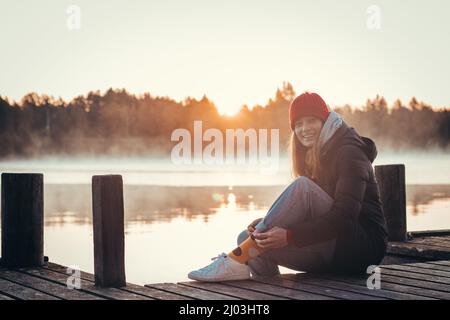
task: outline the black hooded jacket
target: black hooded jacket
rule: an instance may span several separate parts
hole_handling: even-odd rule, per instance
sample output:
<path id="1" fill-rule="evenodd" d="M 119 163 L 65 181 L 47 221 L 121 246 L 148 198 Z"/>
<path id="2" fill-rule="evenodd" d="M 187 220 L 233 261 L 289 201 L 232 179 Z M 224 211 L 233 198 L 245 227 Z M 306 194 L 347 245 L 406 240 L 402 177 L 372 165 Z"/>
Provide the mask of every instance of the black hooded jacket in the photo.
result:
<path id="1" fill-rule="evenodd" d="M 332 272 L 347 273 L 361 273 L 366 271 L 367 266 L 379 264 L 385 254 L 387 243 L 387 230 L 381 201 L 372 163 L 378 154 L 375 144 L 371 139 L 359 136 L 355 129 L 347 126 L 345 122 L 325 144 L 320 151 L 321 175 L 315 182 L 334 199 L 331 210 L 318 219 L 295 226 L 291 230 L 293 244 L 302 247 L 330 240 L 336 239 L 336 247 L 331 266 Z"/>

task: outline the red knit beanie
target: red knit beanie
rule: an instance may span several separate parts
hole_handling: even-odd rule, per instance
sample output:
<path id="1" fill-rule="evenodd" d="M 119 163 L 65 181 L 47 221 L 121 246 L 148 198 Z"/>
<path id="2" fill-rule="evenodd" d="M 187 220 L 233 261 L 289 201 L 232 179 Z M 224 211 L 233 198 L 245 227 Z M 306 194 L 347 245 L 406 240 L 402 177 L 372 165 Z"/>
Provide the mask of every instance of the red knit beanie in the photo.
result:
<path id="1" fill-rule="evenodd" d="M 318 118 L 325 122 L 330 112 L 325 102 L 318 94 L 314 93 L 305 92 L 294 99 L 291 104 L 289 110 L 289 117 L 291 129 L 294 130 L 295 126 L 295 122 L 301 117 L 306 116 L 313 116 Z"/>

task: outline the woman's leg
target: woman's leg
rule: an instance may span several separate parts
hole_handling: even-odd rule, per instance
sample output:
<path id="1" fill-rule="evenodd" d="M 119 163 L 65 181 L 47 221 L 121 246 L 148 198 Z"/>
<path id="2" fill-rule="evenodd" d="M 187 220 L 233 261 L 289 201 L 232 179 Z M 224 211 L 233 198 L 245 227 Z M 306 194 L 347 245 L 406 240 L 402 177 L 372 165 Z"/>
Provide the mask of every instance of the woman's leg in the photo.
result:
<path id="1" fill-rule="evenodd" d="M 290 245 L 280 248 L 265 251 L 258 256 L 250 259 L 247 263 L 253 276 L 255 277 L 262 276 L 271 276 L 279 274 L 279 265 L 295 270 L 309 272 L 320 272 L 327 271 L 334 249 L 335 241 L 330 241 L 325 243 L 322 243 L 301 248 Z M 248 238 L 248 233 L 245 229 L 238 237 L 238 245 Z"/>
<path id="2" fill-rule="evenodd" d="M 207 266 L 189 273 L 188 277 L 195 280 L 204 281 L 220 281 L 246 279 L 250 276 L 250 270 L 256 276 L 278 274 L 278 265 L 283 265 L 290 268 L 304 270 L 317 270 L 331 258 L 334 250 L 334 240 L 329 242 L 300 249 L 293 246 L 287 246 L 278 249 L 262 251 L 251 237 L 246 234 L 246 240 L 243 235 L 238 247 L 228 254 L 221 254 L 214 262 Z M 309 178 L 299 177 L 287 187 L 270 208 L 266 216 L 256 228 L 261 231 L 275 226 L 288 228 L 307 219 L 313 219 L 325 213 L 332 207 L 333 199 Z"/>
<path id="3" fill-rule="evenodd" d="M 300 177 L 288 186 L 273 204 L 264 218 L 255 228 L 262 231 L 275 227 L 289 228 L 294 225 L 310 219 L 314 219 L 326 213 L 330 210 L 333 203 L 333 199 L 313 181 L 305 177 Z M 258 257 L 254 257 L 247 262 L 254 276 L 274 275 L 279 273 L 278 265 L 298 270 L 309 271 L 320 271 L 325 269 L 332 258 L 334 252 L 335 240 L 302 248 L 289 245 L 279 249 L 263 251 Z M 238 236 L 238 245 L 248 240 L 248 233 L 245 231 Z"/>
<path id="4" fill-rule="evenodd" d="M 264 218 L 256 227 L 257 230 L 262 231 L 269 229 L 275 226 L 284 228 L 288 228 L 305 220 L 315 219 L 330 210 L 334 200 L 312 180 L 304 176 L 300 176 L 293 181 L 282 193 L 273 204 Z"/>

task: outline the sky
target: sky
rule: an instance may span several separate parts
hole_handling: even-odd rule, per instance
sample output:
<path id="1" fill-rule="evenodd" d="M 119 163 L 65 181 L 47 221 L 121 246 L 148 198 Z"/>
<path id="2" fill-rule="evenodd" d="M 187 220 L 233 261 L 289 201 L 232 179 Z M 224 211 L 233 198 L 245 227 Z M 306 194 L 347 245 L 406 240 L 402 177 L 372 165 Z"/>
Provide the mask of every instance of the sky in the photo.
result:
<path id="1" fill-rule="evenodd" d="M 373 98 L 378 94 L 385 96 L 390 105 L 398 97 L 405 103 L 413 96 L 436 107 L 450 107 L 450 0 L 407 1 L 398 0 L 382 1 L 346 0 L 341 1 L 259 0 L 192 0 L 188 1 L 154 0 L 113 1 L 82 0 L 0 0 L 0 95 L 16 100 L 30 92 L 44 93 L 69 100 L 76 96 L 94 90 L 104 91 L 109 88 L 124 88 L 137 95 L 148 91 L 155 96 L 168 96 L 180 101 L 189 96 L 199 99 L 205 94 L 215 103 L 221 113 L 232 114 L 245 104 L 252 106 L 266 103 L 285 80 L 291 82 L 298 94 L 307 90 L 319 93 L 330 106 L 349 104 L 362 107 L 367 98 Z M 76 11 L 70 11 L 71 4 L 79 8 L 79 21 Z"/>

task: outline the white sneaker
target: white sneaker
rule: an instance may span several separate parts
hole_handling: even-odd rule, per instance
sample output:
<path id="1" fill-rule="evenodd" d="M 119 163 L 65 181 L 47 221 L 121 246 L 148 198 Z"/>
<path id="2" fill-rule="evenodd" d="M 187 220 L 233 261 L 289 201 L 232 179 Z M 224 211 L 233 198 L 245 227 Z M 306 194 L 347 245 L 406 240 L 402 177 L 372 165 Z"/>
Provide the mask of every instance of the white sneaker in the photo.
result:
<path id="1" fill-rule="evenodd" d="M 215 262 L 213 262 L 207 266 L 198 270 L 193 271 L 188 274 L 188 278 L 199 281 L 212 282 L 235 280 L 245 280 L 250 279 L 250 271 L 248 265 L 240 263 L 230 258 L 224 253 L 223 253 L 211 259 Z"/>

